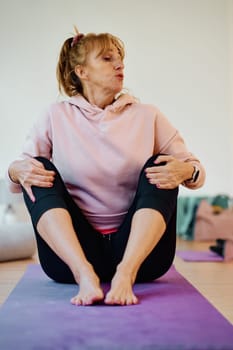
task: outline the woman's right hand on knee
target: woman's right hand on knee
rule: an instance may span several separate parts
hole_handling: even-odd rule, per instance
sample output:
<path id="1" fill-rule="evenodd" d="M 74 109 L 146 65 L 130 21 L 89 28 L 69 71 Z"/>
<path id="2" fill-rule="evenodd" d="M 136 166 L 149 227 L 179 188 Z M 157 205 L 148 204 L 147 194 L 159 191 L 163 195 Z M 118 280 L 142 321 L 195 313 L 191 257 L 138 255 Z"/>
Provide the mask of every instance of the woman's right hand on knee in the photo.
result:
<path id="1" fill-rule="evenodd" d="M 26 158 L 28 159 L 14 161 L 10 166 L 8 170 L 9 171 L 9 175 L 12 181 L 21 185 L 25 190 L 32 201 L 34 202 L 35 198 L 32 191 L 32 186 L 45 187 L 52 187 L 54 180 L 55 176 L 55 172 L 51 170 L 46 170 L 41 162 L 33 158 Z"/>

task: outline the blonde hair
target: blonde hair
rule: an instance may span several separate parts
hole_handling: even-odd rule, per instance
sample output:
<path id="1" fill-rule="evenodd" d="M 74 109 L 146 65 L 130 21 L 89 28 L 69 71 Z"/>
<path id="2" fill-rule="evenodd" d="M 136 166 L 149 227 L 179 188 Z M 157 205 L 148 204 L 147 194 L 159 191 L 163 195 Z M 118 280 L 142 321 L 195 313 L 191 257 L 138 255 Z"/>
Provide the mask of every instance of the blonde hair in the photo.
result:
<path id="1" fill-rule="evenodd" d="M 113 45 L 117 48 L 121 58 L 124 59 L 125 54 L 123 42 L 117 37 L 109 33 L 103 33 L 97 34 L 93 33 L 89 33 L 85 35 L 79 33 L 75 26 L 76 36 L 66 39 L 61 48 L 58 62 L 56 72 L 59 90 L 60 93 L 64 93 L 70 97 L 79 94 L 83 94 L 83 88 L 81 82 L 79 78 L 76 74 L 74 70 L 77 65 L 83 65 L 86 63 L 88 54 L 94 49 L 99 50 L 98 56 L 106 53 L 111 47 Z"/>

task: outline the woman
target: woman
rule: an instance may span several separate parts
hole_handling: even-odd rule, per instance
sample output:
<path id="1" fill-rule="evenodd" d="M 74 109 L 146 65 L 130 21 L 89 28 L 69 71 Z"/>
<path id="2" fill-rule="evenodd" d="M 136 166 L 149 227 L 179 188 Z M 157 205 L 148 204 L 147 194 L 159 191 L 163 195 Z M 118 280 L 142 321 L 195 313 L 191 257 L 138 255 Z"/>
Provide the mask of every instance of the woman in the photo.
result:
<path id="1" fill-rule="evenodd" d="M 163 275 L 170 267 L 174 259 L 176 239 L 176 207 L 179 184 L 195 189 L 203 185 L 205 176 L 204 170 L 198 159 L 188 151 L 179 133 L 156 107 L 135 102 L 128 94 L 115 98 L 122 92 L 124 75 L 124 44 L 112 34 L 89 34 L 85 35 L 77 33 L 74 37 L 66 40 L 62 47 L 57 68 L 57 76 L 60 90 L 71 98 L 51 105 L 46 113 L 35 124 L 25 144 L 21 158 L 11 163 L 9 167 L 10 189 L 15 192 L 23 190 L 25 202 L 29 211 L 35 231 L 41 265 L 47 275 L 58 282 L 79 284 L 79 293 L 70 300 L 74 305 L 89 305 L 103 300 L 107 304 L 130 305 L 139 302 L 133 291 L 134 282 L 150 281 Z M 110 290 L 104 295 L 100 282 L 111 281 Z"/>

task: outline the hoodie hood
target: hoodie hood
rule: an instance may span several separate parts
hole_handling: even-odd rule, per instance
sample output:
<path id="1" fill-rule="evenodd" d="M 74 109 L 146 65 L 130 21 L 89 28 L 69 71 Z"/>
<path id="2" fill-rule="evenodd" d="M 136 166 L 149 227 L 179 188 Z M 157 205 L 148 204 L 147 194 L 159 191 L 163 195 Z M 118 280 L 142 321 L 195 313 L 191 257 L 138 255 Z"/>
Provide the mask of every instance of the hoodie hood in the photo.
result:
<path id="1" fill-rule="evenodd" d="M 90 119 L 98 119 L 109 113 L 107 112 L 115 113 L 119 113 L 123 111 L 125 107 L 129 106 L 131 104 L 136 102 L 135 98 L 127 94 L 123 94 L 125 95 L 122 95 L 110 105 L 109 105 L 103 109 L 95 105 L 91 104 L 81 95 L 77 95 L 73 97 L 72 97 L 67 101 L 72 105 L 73 105 L 77 106 L 86 117 Z"/>

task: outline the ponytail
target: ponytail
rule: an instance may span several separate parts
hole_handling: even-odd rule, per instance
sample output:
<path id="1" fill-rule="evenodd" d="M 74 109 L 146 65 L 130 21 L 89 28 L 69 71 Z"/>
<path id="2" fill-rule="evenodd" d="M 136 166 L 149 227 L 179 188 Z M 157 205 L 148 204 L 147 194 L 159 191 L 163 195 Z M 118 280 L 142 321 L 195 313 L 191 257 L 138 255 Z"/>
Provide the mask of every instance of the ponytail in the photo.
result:
<path id="1" fill-rule="evenodd" d="M 72 47 L 71 47 L 73 40 L 73 38 L 68 38 L 64 43 L 61 49 L 58 62 L 56 71 L 56 75 L 58 83 L 59 92 L 63 94 L 63 92 L 70 97 L 76 95 L 77 93 L 81 93 L 82 95 L 83 88 L 82 90 L 82 85 L 77 75 L 75 74 L 74 69 L 75 66 L 72 61 L 71 51 L 73 51 Z"/>

